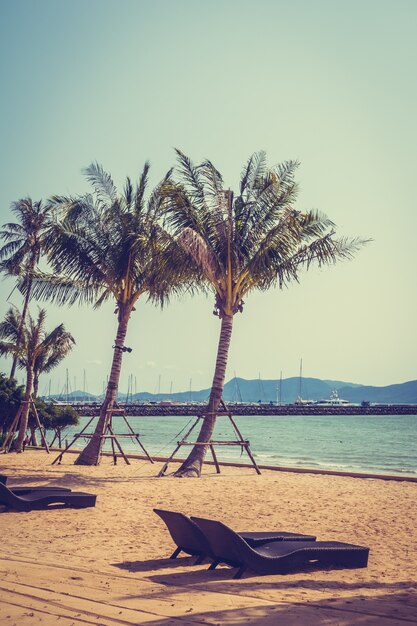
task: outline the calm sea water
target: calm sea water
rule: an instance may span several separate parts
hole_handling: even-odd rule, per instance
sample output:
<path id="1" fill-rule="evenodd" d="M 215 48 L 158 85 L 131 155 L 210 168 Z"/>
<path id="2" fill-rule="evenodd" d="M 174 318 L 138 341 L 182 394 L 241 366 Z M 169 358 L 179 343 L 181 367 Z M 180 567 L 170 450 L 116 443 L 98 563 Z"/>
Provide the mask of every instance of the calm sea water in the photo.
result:
<path id="1" fill-rule="evenodd" d="M 417 416 L 243 416 L 234 418 L 244 438 L 250 440 L 252 453 L 259 464 L 298 467 L 360 471 L 409 475 L 417 475 Z M 195 420 L 187 417 L 128 417 L 134 432 L 140 433 L 143 444 L 151 455 L 168 456 Z M 222 440 L 236 440 L 228 417 L 219 417 L 213 439 Z M 218 460 L 232 460 L 248 462 L 247 454 L 240 455 L 240 447 L 224 447 L 217 447 Z M 129 438 L 122 438 L 121 443 L 126 452 L 141 452 L 137 443 Z M 116 433 L 126 433 L 127 428 L 122 417 L 113 417 L 113 428 Z M 65 437 L 70 442 L 73 434 L 80 431 L 90 418 L 82 417 L 79 426 L 66 430 Z M 199 429 L 198 425 L 187 440 L 194 441 Z M 187 447 L 182 449 L 181 454 L 190 451 Z M 110 449 L 109 442 L 104 449 Z"/>

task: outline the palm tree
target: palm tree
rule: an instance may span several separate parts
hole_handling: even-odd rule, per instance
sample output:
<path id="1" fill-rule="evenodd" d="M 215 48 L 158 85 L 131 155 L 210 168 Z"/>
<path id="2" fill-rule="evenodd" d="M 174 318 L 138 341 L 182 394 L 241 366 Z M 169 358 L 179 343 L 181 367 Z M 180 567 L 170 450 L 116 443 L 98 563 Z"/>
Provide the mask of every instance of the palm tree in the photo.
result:
<path id="1" fill-rule="evenodd" d="M 160 191 L 170 173 L 145 201 L 149 167 L 146 163 L 135 189 L 128 177 L 123 192 L 119 196 L 111 176 L 94 162 L 84 171 L 93 187 L 93 194 L 80 197 L 67 197 L 55 196 L 50 203 L 64 218 L 50 227 L 46 241 L 50 264 L 59 276 L 38 275 L 34 282 L 34 295 L 38 298 L 51 300 L 61 304 L 72 304 L 76 301 L 93 303 L 96 309 L 107 300 L 113 299 L 116 305 L 117 329 L 110 373 L 107 387 L 98 422 L 92 438 L 76 460 L 75 464 L 96 465 L 99 460 L 104 435 L 110 420 L 117 394 L 124 351 L 131 350 L 124 345 L 130 317 L 140 296 L 146 295 L 153 301 L 163 304 L 167 299 L 169 292 L 173 292 L 190 273 L 178 263 L 169 265 L 167 254 L 168 247 L 177 246 L 157 222 L 162 206 Z"/>
<path id="2" fill-rule="evenodd" d="M 21 318 L 21 326 L 18 331 L 15 354 L 14 352 L 10 377 L 14 378 L 19 351 L 22 328 L 26 318 L 26 313 L 31 296 L 33 273 L 39 261 L 42 250 L 42 237 L 49 219 L 49 207 L 42 205 L 42 201 L 34 202 L 29 197 L 12 203 L 12 211 L 19 218 L 17 222 L 4 224 L 0 233 L 0 237 L 6 242 L 0 249 L 0 270 L 11 276 L 18 276 L 27 282 Z"/>
<path id="3" fill-rule="evenodd" d="M 37 352 L 36 358 L 34 362 L 33 397 L 38 398 L 39 380 L 41 374 L 48 373 L 58 366 L 72 349 L 75 342 L 71 335 L 65 331 L 62 323 L 58 328 L 62 330 L 57 333 L 54 344 L 44 343 Z"/>
<path id="4" fill-rule="evenodd" d="M 65 331 L 64 327 L 61 323 L 53 343 L 45 342 L 40 346 L 35 359 L 33 369 L 33 391 L 32 398 L 38 398 L 39 379 L 42 373 L 50 373 L 63 360 L 72 349 L 75 342 L 71 335 Z M 37 446 L 36 432 L 36 428 L 30 424 L 31 437 L 32 445 Z"/>
<path id="5" fill-rule="evenodd" d="M 63 356 L 60 360 L 72 349 L 74 342 L 72 335 L 66 331 L 62 323 L 47 334 L 45 330 L 46 313 L 45 309 L 40 309 L 37 318 L 33 319 L 29 314 L 26 322 L 22 322 L 22 316 L 14 306 L 6 314 L 5 320 L 0 325 L 0 355 L 17 353 L 17 366 L 26 370 L 26 382 L 24 395 L 16 419 L 20 412 L 19 432 L 14 447 L 17 452 L 21 452 L 25 435 L 27 429 L 30 403 L 34 387 L 34 381 L 37 374 L 39 378 L 39 369 L 41 361 L 48 362 L 48 357 L 59 352 Z"/>
<path id="6" fill-rule="evenodd" d="M 242 171 L 238 195 L 224 190 L 222 176 L 208 159 L 196 166 L 181 152 L 177 150 L 181 181 L 165 185 L 167 218 L 179 243 L 189 255 L 199 278 L 212 292 L 215 298 L 214 314 L 221 319 L 221 327 L 214 376 L 208 404 L 197 442 L 205 444 L 211 439 L 223 390 L 234 315 L 243 310 L 244 298 L 255 289 L 266 290 L 276 285 L 281 288 L 293 281 L 299 281 L 301 271 L 314 263 L 320 266 L 334 263 L 339 259 L 350 258 L 363 242 L 358 239 L 335 239 L 334 225 L 328 218 L 316 211 L 299 211 L 293 207 L 297 194 L 297 186 L 294 180 L 294 172 L 299 163 L 292 160 L 268 169 L 264 152 L 253 153 Z M 208 446 L 195 445 L 175 476 L 199 476 Z"/>

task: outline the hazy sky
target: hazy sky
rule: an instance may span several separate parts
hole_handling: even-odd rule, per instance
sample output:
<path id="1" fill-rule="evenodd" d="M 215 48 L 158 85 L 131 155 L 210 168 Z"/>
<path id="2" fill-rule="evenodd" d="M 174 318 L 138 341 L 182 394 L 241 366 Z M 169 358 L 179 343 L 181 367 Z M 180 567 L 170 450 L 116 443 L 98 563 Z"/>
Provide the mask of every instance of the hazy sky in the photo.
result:
<path id="1" fill-rule="evenodd" d="M 173 146 L 181 148 L 196 161 L 209 157 L 224 175 L 227 187 L 236 188 L 241 168 L 253 151 L 265 149 L 271 164 L 292 158 L 302 161 L 297 175 L 301 187 L 298 208 L 319 208 L 337 224 L 339 234 L 371 237 L 374 241 L 351 262 L 304 275 L 300 285 L 247 297 L 244 313 L 236 316 L 227 376 L 275 378 L 297 376 L 301 356 L 305 375 L 378 385 L 416 379 L 416 321 L 417 220 L 416 201 L 417 92 L 416 81 L 417 41 L 417 3 L 413 0 L 326 1 L 240 0 L 0 0 L 0 125 L 1 148 L 0 223 L 10 221 L 10 202 L 29 195 L 36 201 L 56 193 L 79 194 L 89 188 L 80 170 L 95 159 L 111 172 L 119 187 L 127 174 L 135 178 L 147 158 L 152 162 L 152 180 L 154 184 L 174 162 Z M 207 387 L 211 382 L 220 322 L 212 314 L 212 301 L 202 296 L 174 302 L 162 312 L 141 301 L 132 317 L 127 342 L 134 352 L 125 356 L 120 389 L 126 389 L 128 374 L 136 376 L 138 390 L 160 391 L 178 390 Z M 63 386 L 67 367 L 72 387 L 82 388 L 85 369 L 88 391 L 100 392 L 110 366 L 116 323 L 112 305 L 97 311 L 76 307 L 65 310 L 48 306 L 50 327 L 64 321 L 78 343 L 72 354 L 52 375 L 52 392 Z M 14 285 L 10 280 L 1 282 L 1 317 L 9 306 L 6 299 Z M 20 295 L 14 291 L 10 302 L 20 306 Z M 41 381 L 40 393 L 46 390 L 50 376 Z M 0 361 L 0 369 L 9 372 L 9 362 Z"/>

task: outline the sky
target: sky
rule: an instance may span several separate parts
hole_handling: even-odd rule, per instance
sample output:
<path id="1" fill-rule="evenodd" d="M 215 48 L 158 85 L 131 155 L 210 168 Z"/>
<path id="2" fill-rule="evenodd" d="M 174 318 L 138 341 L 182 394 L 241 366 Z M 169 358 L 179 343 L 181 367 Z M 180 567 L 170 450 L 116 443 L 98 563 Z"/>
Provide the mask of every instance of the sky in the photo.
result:
<path id="1" fill-rule="evenodd" d="M 300 284 L 247 296 L 243 314 L 236 314 L 227 377 L 278 379 L 298 375 L 301 357 L 305 376 L 382 386 L 417 379 L 417 303 L 415 281 L 417 266 L 416 156 L 417 136 L 417 3 L 413 0 L 314 0 L 256 0 L 71 0 L 0 0 L 0 172 L 0 224 L 11 221 L 10 204 L 19 198 L 46 199 L 54 194 L 80 194 L 89 189 L 81 170 L 94 160 L 100 162 L 121 189 L 127 175 L 136 179 L 146 159 L 151 161 L 151 181 L 154 185 L 175 162 L 174 147 L 180 148 L 196 162 L 208 157 L 223 174 L 226 188 L 236 189 L 242 167 L 254 151 L 265 150 L 271 165 L 290 159 L 300 160 L 298 209 L 320 209 L 337 224 L 337 234 L 373 239 L 352 261 L 303 274 Z M 212 380 L 220 322 L 212 315 L 213 299 L 202 295 L 174 300 L 162 311 L 141 300 L 131 319 L 126 343 L 133 351 L 125 355 L 120 387 L 124 391 L 131 374 L 137 391 L 166 392 L 209 387 Z M 62 391 L 68 371 L 70 386 L 99 394 L 109 372 L 117 321 L 110 304 L 97 311 L 77 306 L 65 309 L 42 303 L 48 312 L 48 328 L 63 322 L 76 339 L 76 347 L 62 365 L 40 382 L 40 393 Z M 1 281 L 0 317 L 11 304 L 21 306 L 21 298 L 10 278 Z M 0 371 L 9 372 L 10 361 L 1 359 Z M 31 302 L 31 312 L 36 315 L 38 304 Z"/>

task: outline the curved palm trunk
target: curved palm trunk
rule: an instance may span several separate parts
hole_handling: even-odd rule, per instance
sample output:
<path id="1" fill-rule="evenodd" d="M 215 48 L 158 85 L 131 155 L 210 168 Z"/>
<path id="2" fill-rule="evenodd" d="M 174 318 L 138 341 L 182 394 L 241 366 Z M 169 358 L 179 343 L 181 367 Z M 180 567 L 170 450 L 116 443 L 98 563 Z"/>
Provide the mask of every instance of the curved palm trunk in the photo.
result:
<path id="1" fill-rule="evenodd" d="M 28 288 L 25 296 L 23 310 L 22 309 L 21 319 L 17 333 L 16 344 L 13 359 L 10 375 L 10 378 L 14 378 L 17 364 L 19 350 L 25 321 L 31 294 L 33 280 L 32 275 L 35 265 L 36 261 L 34 257 L 29 270 L 30 276 L 28 284 Z"/>
<path id="2" fill-rule="evenodd" d="M 223 391 L 230 343 L 233 324 L 233 316 L 224 315 L 221 322 L 221 329 L 218 347 L 216 363 L 211 391 L 205 417 L 199 434 L 197 439 L 197 443 L 205 443 L 211 440 Z M 200 477 L 202 466 L 207 451 L 208 445 L 195 445 L 192 449 L 188 457 L 181 466 L 173 475 L 177 477 Z"/>
<path id="3" fill-rule="evenodd" d="M 107 427 L 111 418 L 113 408 L 117 395 L 122 362 L 123 348 L 125 340 L 130 312 L 126 311 L 120 315 L 115 343 L 112 363 L 111 370 L 104 401 L 101 407 L 99 419 L 94 433 L 88 444 L 76 459 L 75 464 L 80 465 L 98 465 L 103 441 L 102 437 L 106 432 Z"/>
<path id="4" fill-rule="evenodd" d="M 33 382 L 33 368 L 29 366 L 27 369 L 27 373 L 25 393 L 22 401 L 23 407 L 22 412 L 20 418 L 18 435 L 13 447 L 16 452 L 23 452 L 23 442 L 25 438 L 28 424 L 29 409 L 29 405 L 32 392 Z"/>

